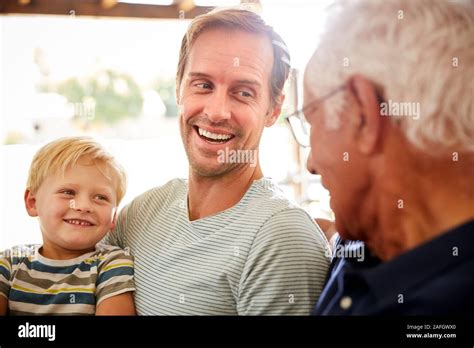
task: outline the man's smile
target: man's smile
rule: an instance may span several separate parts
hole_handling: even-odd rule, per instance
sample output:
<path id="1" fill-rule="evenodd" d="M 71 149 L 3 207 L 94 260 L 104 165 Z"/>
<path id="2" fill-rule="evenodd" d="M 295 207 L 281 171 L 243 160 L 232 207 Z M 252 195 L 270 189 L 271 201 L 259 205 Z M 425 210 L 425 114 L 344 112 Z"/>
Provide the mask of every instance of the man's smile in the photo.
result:
<path id="1" fill-rule="evenodd" d="M 198 136 L 202 139 L 211 144 L 223 144 L 227 143 L 232 140 L 236 136 L 232 134 L 224 131 L 218 130 L 212 130 L 208 128 L 206 129 L 202 127 L 194 125 L 193 127 Z"/>

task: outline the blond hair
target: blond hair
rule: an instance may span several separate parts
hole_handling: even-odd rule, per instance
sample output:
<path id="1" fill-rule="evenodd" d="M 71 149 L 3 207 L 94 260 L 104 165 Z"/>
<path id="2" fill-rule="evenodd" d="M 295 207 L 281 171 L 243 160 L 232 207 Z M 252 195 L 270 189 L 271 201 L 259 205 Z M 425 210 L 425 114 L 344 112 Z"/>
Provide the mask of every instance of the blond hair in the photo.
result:
<path id="1" fill-rule="evenodd" d="M 269 39 L 272 45 L 274 59 L 270 81 L 270 88 L 272 105 L 277 105 L 283 90 L 284 84 L 288 76 L 290 67 L 290 56 L 286 45 L 282 38 L 275 32 L 271 26 L 267 25 L 261 17 L 257 14 L 248 10 L 237 8 L 217 8 L 206 14 L 201 15 L 194 18 L 182 40 L 176 77 L 176 81 L 177 91 L 179 91 L 189 54 L 193 44 L 202 33 L 206 30 L 214 28 L 222 28 L 234 30 L 239 30 L 265 36 Z"/>
<path id="2" fill-rule="evenodd" d="M 42 147 L 35 155 L 30 166 L 27 184 L 27 189 L 35 193 L 48 175 L 59 173 L 64 174 L 68 167 L 74 166 L 80 158 L 87 156 L 96 164 L 103 164 L 112 170 L 117 179 L 116 196 L 118 205 L 125 194 L 126 190 L 126 175 L 122 166 L 116 161 L 114 157 L 103 148 L 103 146 L 89 137 L 64 137 L 51 142 Z"/>
<path id="3" fill-rule="evenodd" d="M 397 124 L 411 143 L 427 152 L 439 152 L 430 144 L 436 144 L 445 149 L 456 146 L 468 151 L 474 151 L 474 83 L 474 6 L 467 1 L 394 0 L 378 1 L 340 1 L 333 6 L 333 15 L 328 22 L 326 33 L 322 36 L 321 41 L 307 68 L 306 85 L 321 95 L 343 83 L 350 75 L 360 73 L 376 85 L 383 86 L 383 99 L 401 102 L 417 102 L 420 106 L 420 119 L 393 117 L 392 121 Z M 328 118 L 337 118 L 344 104 L 342 93 L 325 103 L 324 108 L 333 108 L 333 114 L 326 113 Z"/>

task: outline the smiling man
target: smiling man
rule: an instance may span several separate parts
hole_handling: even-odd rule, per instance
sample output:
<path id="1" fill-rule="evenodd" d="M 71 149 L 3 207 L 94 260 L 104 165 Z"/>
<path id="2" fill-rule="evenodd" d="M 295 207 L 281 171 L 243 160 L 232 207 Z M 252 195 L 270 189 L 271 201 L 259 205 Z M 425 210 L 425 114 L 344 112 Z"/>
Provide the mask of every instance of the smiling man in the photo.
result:
<path id="1" fill-rule="evenodd" d="M 214 10 L 193 20 L 182 42 L 177 75 L 177 99 L 180 109 L 180 131 L 189 162 L 189 180 L 175 179 L 138 197 L 121 211 L 115 230 L 107 242 L 130 248 L 136 263 L 136 307 L 139 315 L 271 315 L 308 314 L 321 291 L 328 267 L 327 240 L 308 214 L 289 200 L 272 180 L 263 176 L 258 159 L 259 142 L 264 128 L 274 124 L 280 112 L 283 99 L 282 90 L 289 71 L 289 57 L 282 39 L 254 13 L 236 9 Z"/>
<path id="2" fill-rule="evenodd" d="M 474 124 L 473 120 L 474 32 L 474 5 L 466 1 L 395 0 L 365 1 L 338 1 L 326 31 L 305 72 L 305 116 L 310 125 L 310 155 L 308 159 L 308 171 L 321 175 L 323 185 L 330 191 L 332 208 L 335 214 L 337 230 L 345 241 L 336 248 L 340 258 L 333 262 L 332 273 L 316 307 L 314 314 L 347 315 L 437 315 L 474 313 L 474 181 Z M 404 112 L 385 112 L 386 103 L 393 105 L 418 105 L 413 108 L 404 108 Z M 365 257 L 358 258 L 365 249 L 356 240 L 364 241 L 367 249 Z"/>

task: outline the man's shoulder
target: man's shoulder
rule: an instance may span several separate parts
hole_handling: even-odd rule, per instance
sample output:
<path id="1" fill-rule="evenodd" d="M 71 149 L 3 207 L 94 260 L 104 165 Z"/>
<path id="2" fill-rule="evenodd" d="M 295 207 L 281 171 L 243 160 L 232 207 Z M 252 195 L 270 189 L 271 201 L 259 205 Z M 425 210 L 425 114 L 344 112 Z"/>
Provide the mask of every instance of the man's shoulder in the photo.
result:
<path id="1" fill-rule="evenodd" d="M 257 214 L 266 214 L 268 219 L 281 217 L 286 218 L 290 216 L 299 218 L 308 222 L 312 222 L 311 218 L 307 212 L 291 198 L 284 191 L 281 187 L 272 180 L 268 178 L 262 178 L 264 179 L 257 180 L 247 193 L 243 200 L 246 200 L 247 205 L 251 208 L 251 211 Z"/>
<path id="2" fill-rule="evenodd" d="M 299 207 L 284 191 L 282 187 L 280 186 L 270 178 L 261 178 L 263 179 L 256 180 L 246 194 L 243 200 L 246 200 L 250 204 L 254 206 L 260 206 L 270 208 L 276 211 L 283 210 L 289 208 Z"/>
<path id="3" fill-rule="evenodd" d="M 187 180 L 179 178 L 176 178 L 169 181 L 163 185 L 152 188 L 139 195 L 132 200 L 128 206 L 133 208 L 130 210 L 151 211 L 155 211 L 161 207 L 170 206 L 174 201 L 181 200 L 186 196 L 187 188 Z"/>
<path id="4" fill-rule="evenodd" d="M 274 240 L 279 241 L 297 239 L 310 239 L 322 245 L 326 246 L 327 242 L 322 232 L 309 213 L 288 196 L 280 186 L 270 179 L 265 178 L 255 182 L 253 186 L 242 200 L 246 200 L 244 207 L 246 221 L 258 221 L 259 227 L 256 231 L 257 239 Z"/>

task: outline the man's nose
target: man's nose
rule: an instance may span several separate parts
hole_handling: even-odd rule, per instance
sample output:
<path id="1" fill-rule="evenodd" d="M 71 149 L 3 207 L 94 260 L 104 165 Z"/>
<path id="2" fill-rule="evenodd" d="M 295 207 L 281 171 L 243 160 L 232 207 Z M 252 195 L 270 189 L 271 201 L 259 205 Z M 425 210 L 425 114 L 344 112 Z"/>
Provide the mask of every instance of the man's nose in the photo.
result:
<path id="1" fill-rule="evenodd" d="M 204 108 L 204 112 L 205 114 L 211 122 L 218 122 L 222 120 L 226 120 L 230 118 L 231 114 L 229 107 L 229 104 L 227 98 L 227 93 L 223 88 L 222 90 L 216 89 L 209 97 L 206 101 L 206 104 Z"/>
<path id="2" fill-rule="evenodd" d="M 318 174 L 318 173 L 315 166 L 313 156 L 311 149 L 307 159 L 307 168 L 310 173 L 314 175 Z"/>

